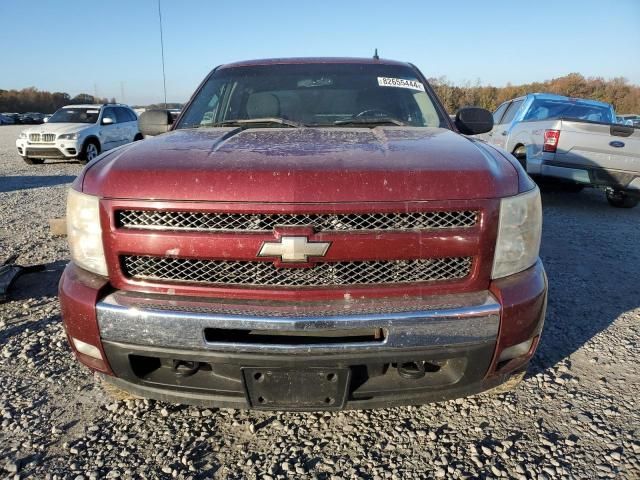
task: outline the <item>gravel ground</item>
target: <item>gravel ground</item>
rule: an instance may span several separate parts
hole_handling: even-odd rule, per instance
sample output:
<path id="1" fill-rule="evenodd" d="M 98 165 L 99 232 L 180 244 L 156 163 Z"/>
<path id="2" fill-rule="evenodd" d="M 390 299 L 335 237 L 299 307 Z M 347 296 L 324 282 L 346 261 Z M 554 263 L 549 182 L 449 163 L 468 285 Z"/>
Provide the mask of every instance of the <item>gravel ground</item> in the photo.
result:
<path id="1" fill-rule="evenodd" d="M 82 167 L 73 163 L 50 163 L 40 166 L 26 166 L 14 150 L 14 140 L 21 127 L 0 127 L 0 258 L 19 251 L 21 264 L 47 263 L 46 272 L 22 276 L 7 303 L 0 305 L 0 475 L 9 478 L 59 478 L 72 479 L 115 478 L 363 478 L 367 479 L 442 478 L 640 478 L 639 338 L 640 324 L 640 208 L 625 210 L 609 208 L 602 193 L 588 190 L 580 194 L 546 193 L 543 198 L 545 223 L 542 253 L 550 281 L 550 298 L 543 340 L 524 383 L 514 393 L 481 396 L 423 406 L 337 413 L 272 413 L 194 408 L 149 401 L 114 402 L 95 384 L 91 373 L 74 360 L 64 338 L 55 286 L 69 254 L 64 239 L 49 236 L 47 218 L 64 216 L 64 191 Z"/>

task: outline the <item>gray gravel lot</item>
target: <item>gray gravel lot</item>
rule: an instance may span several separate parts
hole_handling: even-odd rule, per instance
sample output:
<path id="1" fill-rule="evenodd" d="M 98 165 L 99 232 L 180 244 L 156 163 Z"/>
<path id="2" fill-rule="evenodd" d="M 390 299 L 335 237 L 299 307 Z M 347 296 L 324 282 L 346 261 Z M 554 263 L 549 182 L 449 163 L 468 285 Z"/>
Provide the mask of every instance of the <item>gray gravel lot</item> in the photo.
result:
<path id="1" fill-rule="evenodd" d="M 96 385 L 90 372 L 74 360 L 64 338 L 55 286 L 69 254 L 64 239 L 49 236 L 47 218 L 64 216 L 65 189 L 82 168 L 78 164 L 57 162 L 34 167 L 23 164 L 13 145 L 21 126 L 0 127 L 0 259 L 13 252 L 20 253 L 20 264 L 47 263 L 47 271 L 21 277 L 9 302 L 0 305 L 0 477 L 85 479 L 102 478 L 363 478 L 367 479 L 442 478 L 640 478 L 639 338 L 640 324 L 640 209 L 620 210 L 609 207 L 600 191 L 586 191 L 580 194 L 546 193 L 543 197 L 545 222 L 542 255 L 550 281 L 550 298 L 543 341 L 523 384 L 514 393 L 480 396 L 424 406 L 338 413 L 273 413 L 208 409 L 171 405 L 150 401 L 114 402 Z"/>

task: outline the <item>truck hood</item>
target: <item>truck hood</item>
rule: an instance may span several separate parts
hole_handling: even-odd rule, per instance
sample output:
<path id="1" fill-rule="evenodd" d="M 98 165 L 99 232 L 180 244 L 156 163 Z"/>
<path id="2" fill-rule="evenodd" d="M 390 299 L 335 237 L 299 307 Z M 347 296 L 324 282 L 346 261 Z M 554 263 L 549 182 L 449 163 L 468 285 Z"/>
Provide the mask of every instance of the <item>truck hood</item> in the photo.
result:
<path id="1" fill-rule="evenodd" d="M 494 156 L 490 150 L 465 137 L 446 129 L 409 127 L 337 128 L 265 128 L 259 129 L 213 128 L 178 130 L 120 148 L 88 166 L 82 181 L 83 191 L 106 198 L 240 202 L 284 202 L 289 203 L 442 200 L 494 198 L 517 194 L 519 178 L 514 167 L 504 158 Z"/>

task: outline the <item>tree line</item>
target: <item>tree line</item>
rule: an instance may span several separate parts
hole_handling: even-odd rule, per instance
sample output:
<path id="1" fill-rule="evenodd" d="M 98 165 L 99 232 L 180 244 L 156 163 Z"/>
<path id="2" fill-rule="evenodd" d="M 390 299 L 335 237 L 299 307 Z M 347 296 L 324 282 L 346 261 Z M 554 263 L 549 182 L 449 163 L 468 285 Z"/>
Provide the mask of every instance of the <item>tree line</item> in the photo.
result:
<path id="1" fill-rule="evenodd" d="M 146 108 L 147 110 L 160 109 L 167 109 L 181 109 L 184 104 L 177 102 L 169 102 L 165 103 L 159 103 L 147 105 L 135 105 L 131 108 Z"/>
<path id="2" fill-rule="evenodd" d="M 455 86 L 444 77 L 433 78 L 429 80 L 448 112 L 453 113 L 463 106 L 479 106 L 493 111 L 504 101 L 530 93 L 538 92 L 553 93 L 569 96 L 598 100 L 613 104 L 618 114 L 640 114 L 640 86 L 632 85 L 623 76 L 607 80 L 601 77 L 585 77 L 577 73 L 572 73 L 565 76 L 546 81 L 519 85 L 508 84 L 504 87 L 482 86 L 478 82 L 474 85 Z M 115 98 L 98 98 L 84 93 L 71 97 L 68 93 L 42 91 L 32 87 L 19 90 L 0 90 L 0 112 L 16 112 L 21 113 L 31 111 L 45 113 L 52 113 L 59 108 L 67 104 L 115 103 Z M 170 108 L 180 108 L 182 104 L 173 103 L 166 105 Z M 157 104 L 156 108 L 164 108 L 164 104 Z"/>
<path id="3" fill-rule="evenodd" d="M 4 90 L 0 89 L 0 112 L 9 112 L 22 113 L 29 112 L 52 113 L 63 106 L 71 104 L 92 104 L 115 103 L 115 98 L 110 99 L 97 97 L 84 93 L 71 97 L 68 93 L 62 92 L 51 92 L 39 90 L 33 87 L 17 90 Z"/>
<path id="4" fill-rule="evenodd" d="M 478 83 L 474 85 L 456 86 L 450 83 L 446 77 L 432 78 L 428 80 L 449 113 L 453 114 L 460 108 L 466 106 L 479 106 L 493 111 L 503 102 L 530 93 L 552 93 L 574 97 L 586 98 L 606 102 L 612 104 L 618 114 L 640 114 L 640 86 L 632 85 L 623 76 L 607 80 L 601 77 L 592 77 L 586 78 L 578 73 L 572 73 L 565 76 L 545 81 L 519 85 L 508 84 L 504 87 L 482 86 Z"/>

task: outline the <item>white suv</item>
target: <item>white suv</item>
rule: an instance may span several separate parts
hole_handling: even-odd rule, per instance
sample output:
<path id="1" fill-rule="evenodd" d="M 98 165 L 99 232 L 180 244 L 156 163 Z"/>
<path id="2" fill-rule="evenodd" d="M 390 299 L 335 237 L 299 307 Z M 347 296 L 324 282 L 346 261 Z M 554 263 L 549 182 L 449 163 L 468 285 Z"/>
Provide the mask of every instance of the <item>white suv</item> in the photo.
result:
<path id="1" fill-rule="evenodd" d="M 46 123 L 22 131 L 16 142 L 17 151 L 28 165 L 41 164 L 46 159 L 54 159 L 77 158 L 83 163 L 90 161 L 102 152 L 130 142 L 143 139 L 138 127 L 138 118 L 134 111 L 127 106 L 116 104 L 106 104 L 104 105 L 68 105 L 56 111 Z"/>

